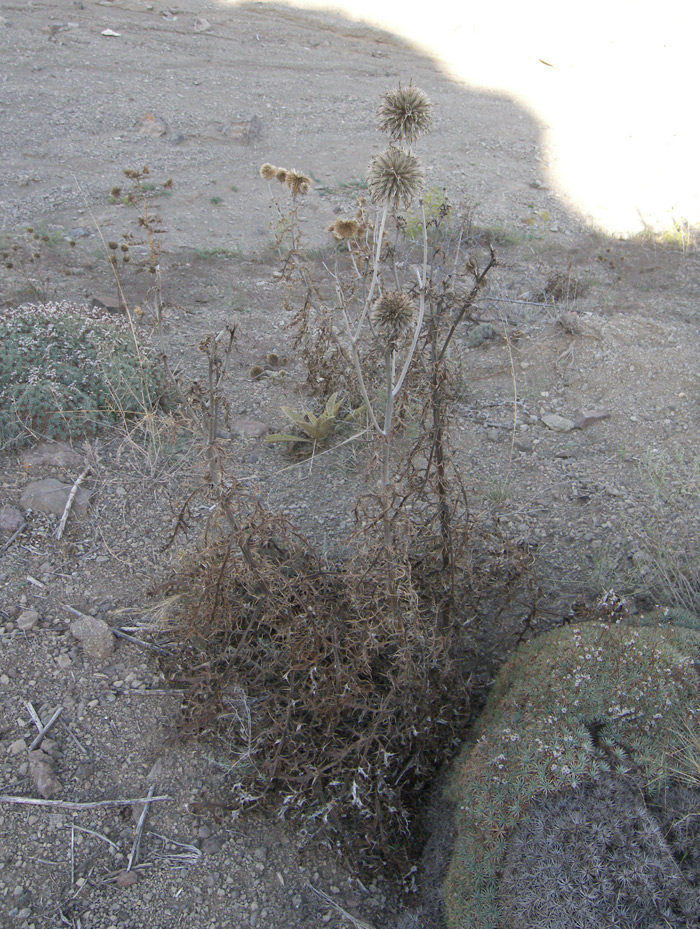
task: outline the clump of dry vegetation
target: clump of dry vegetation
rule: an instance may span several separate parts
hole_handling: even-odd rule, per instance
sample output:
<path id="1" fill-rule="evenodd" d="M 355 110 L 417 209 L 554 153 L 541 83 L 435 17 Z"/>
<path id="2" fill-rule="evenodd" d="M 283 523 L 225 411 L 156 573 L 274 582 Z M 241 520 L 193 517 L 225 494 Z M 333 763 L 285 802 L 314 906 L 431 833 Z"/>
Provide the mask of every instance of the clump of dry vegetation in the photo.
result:
<path id="1" fill-rule="evenodd" d="M 166 587 L 168 627 L 183 647 L 169 671 L 188 691 L 188 723 L 192 730 L 214 732 L 228 747 L 231 786 L 242 805 L 274 793 L 281 809 L 336 828 L 367 866 L 406 869 L 415 847 L 414 815 L 434 774 L 456 751 L 472 715 L 474 650 L 469 620 L 483 596 L 505 600 L 527 572 L 528 556 L 477 526 L 452 461 L 449 441 L 450 345 L 459 324 L 471 318 L 471 310 L 497 260 L 493 248 L 481 255 L 445 196 L 425 216 L 421 161 L 410 146 L 430 127 L 432 107 L 426 95 L 412 84 L 384 96 L 379 119 L 391 138 L 388 148 L 374 157 L 368 170 L 370 201 L 361 196 L 352 215 L 339 218 L 330 229 L 334 250 L 320 268 L 303 247 L 298 201 L 312 192 L 308 176 L 266 162 L 260 174 L 269 184 L 276 217 L 277 239 L 298 348 L 308 368 L 309 384 L 325 405 L 320 415 L 284 410 L 310 446 L 331 436 L 342 394 L 364 416 L 372 440 L 370 487 L 356 502 L 356 528 L 343 559 L 326 558 L 285 519 L 262 509 L 227 472 L 211 435 L 207 455 L 216 503 L 205 543 Z M 408 232 L 406 209 L 417 204 Z M 293 442 L 294 434 L 271 437 Z M 188 525 L 186 507 L 179 526 Z"/>

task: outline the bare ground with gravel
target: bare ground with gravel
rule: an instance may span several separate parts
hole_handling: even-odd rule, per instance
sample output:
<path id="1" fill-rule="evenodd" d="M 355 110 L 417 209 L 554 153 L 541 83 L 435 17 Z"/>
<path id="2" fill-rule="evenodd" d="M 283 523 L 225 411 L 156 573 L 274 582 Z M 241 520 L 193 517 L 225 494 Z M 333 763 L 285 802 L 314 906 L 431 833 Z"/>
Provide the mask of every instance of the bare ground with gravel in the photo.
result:
<path id="1" fill-rule="evenodd" d="M 474 93 L 446 79 L 434 65 L 391 36 L 332 17 L 257 4 L 233 8 L 198 0 L 175 5 L 137 0 L 4 2 L 0 6 L 2 60 L 0 222 L 3 246 L 20 241 L 20 259 L 0 274 L 0 307 L 45 297 L 119 305 L 103 243 L 137 231 L 135 209 L 110 191 L 125 184 L 123 169 L 150 166 L 152 206 L 163 218 L 166 335 L 170 357 L 188 377 L 203 374 L 198 344 L 208 334 L 236 322 L 238 337 L 228 391 L 236 428 L 225 442 L 228 467 L 272 509 L 285 512 L 326 551 L 344 544 L 356 495 L 364 486 L 368 448 L 362 442 L 339 444 L 312 463 L 294 461 L 250 431 L 283 428 L 282 405 L 311 405 L 301 363 L 295 358 L 271 236 L 267 189 L 257 173 L 263 161 L 283 162 L 312 174 L 315 186 L 302 211 L 321 265 L 330 221 L 351 207 L 378 141 L 374 116 L 379 95 L 399 80 L 414 79 L 434 100 L 438 126 L 422 148 L 429 183 L 471 208 L 479 234 L 496 240 L 500 263 L 479 303 L 480 318 L 492 322 L 496 337 L 472 346 L 466 330 L 456 346 L 454 444 L 474 514 L 502 529 L 532 555 L 534 599 L 515 600 L 482 637 L 482 674 L 488 676 L 524 631 L 547 627 L 614 587 L 634 611 L 655 603 L 690 605 L 698 593 L 698 253 L 686 243 L 609 239 L 579 222 L 547 187 L 537 127 L 511 100 Z M 0 915 L 4 926 L 122 929 L 211 926 L 301 927 L 350 925 L 340 908 L 369 925 L 442 925 L 434 891 L 451 839 L 444 811 L 431 805 L 432 838 L 414 877 L 418 895 L 364 877 L 324 831 L 280 821 L 270 807 L 239 815 L 226 794 L 226 746 L 213 739 L 177 740 L 182 696 L 163 679 L 152 633 L 152 593 L 192 546 L 209 513 L 196 511 L 191 537 L 167 547 L 181 502 L 201 478 L 196 446 L 163 421 L 151 436 L 139 429 L 75 445 L 76 458 L 39 460 L 5 450 L 0 457 L 1 505 L 17 508 L 26 484 L 50 476 L 71 485 L 87 466 L 88 514 L 71 514 L 62 541 L 55 540 L 58 517 L 23 511 L 21 532 L 3 528 L 0 538 L 0 791 L 4 797 L 38 797 L 29 748 L 36 734 L 29 703 L 44 722 L 59 705 L 63 715 L 42 745 L 62 803 L 125 800 L 119 806 L 84 810 L 0 802 Z M 152 278 L 141 266 L 147 250 L 134 246 L 119 279 L 146 342 L 152 334 Z M 123 631 L 109 657 L 92 658 L 69 631 L 78 610 Z M 248 377 L 272 350 L 289 358 L 285 377 Z M 128 868 L 143 799 L 151 788 L 162 797 L 148 807 L 136 867 Z M 36 263 L 26 253 L 28 225 L 44 235 Z M 552 413 L 579 427 L 562 431 Z"/>

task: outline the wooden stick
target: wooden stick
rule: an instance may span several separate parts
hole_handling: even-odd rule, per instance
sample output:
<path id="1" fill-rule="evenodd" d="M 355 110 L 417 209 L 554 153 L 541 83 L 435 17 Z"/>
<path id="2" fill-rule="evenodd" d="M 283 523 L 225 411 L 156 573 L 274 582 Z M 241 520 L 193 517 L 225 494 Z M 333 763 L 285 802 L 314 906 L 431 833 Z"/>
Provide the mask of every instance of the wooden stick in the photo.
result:
<path id="1" fill-rule="evenodd" d="M 29 751 L 32 751 L 38 748 L 43 740 L 56 723 L 61 715 L 63 709 L 60 705 L 54 712 L 45 726 L 41 727 L 41 724 L 37 735 L 29 747 Z"/>
<path id="2" fill-rule="evenodd" d="M 69 494 L 59 526 L 57 530 L 56 537 L 57 540 L 61 540 L 71 507 L 81 483 L 90 472 L 90 468 L 88 467 L 78 477 L 73 485 Z"/>
<path id="3" fill-rule="evenodd" d="M 141 839 L 145 821 L 151 800 L 155 791 L 155 787 L 153 784 L 149 789 L 148 797 L 144 805 L 138 822 L 133 845 L 126 870 L 131 871 L 133 865 L 137 863 Z"/>
<path id="4" fill-rule="evenodd" d="M 130 799 L 108 800 L 89 802 L 75 802 L 55 800 L 47 800 L 6 795 L 0 795 L 0 803 L 17 804 L 35 806 L 42 806 L 57 809 L 64 809 L 78 811 L 113 807 L 128 806 L 138 803 L 150 803 L 160 801 L 170 801 L 174 799 L 167 795 Z"/>
<path id="5" fill-rule="evenodd" d="M 29 714 L 37 729 L 37 730 L 41 731 L 42 726 L 41 719 L 30 701 L 25 702 L 25 707 Z"/>
<path id="6" fill-rule="evenodd" d="M 15 540 L 27 526 L 27 522 L 25 520 L 20 526 L 13 534 L 8 541 L 3 544 L 2 548 L 0 548 L 0 555 L 4 553 L 12 544 Z"/>
<path id="7" fill-rule="evenodd" d="M 356 918 L 336 902 L 323 891 L 316 888 L 312 885 L 308 883 L 308 887 L 323 900 L 338 911 L 358 929 L 374 929 L 373 925 Z"/>

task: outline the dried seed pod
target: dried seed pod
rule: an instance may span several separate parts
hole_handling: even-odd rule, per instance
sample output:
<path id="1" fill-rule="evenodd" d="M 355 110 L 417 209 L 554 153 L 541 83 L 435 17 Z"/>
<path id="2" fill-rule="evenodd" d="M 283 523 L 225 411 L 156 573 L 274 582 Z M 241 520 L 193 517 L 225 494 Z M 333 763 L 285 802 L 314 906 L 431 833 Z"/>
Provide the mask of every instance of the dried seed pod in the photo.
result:
<path id="1" fill-rule="evenodd" d="M 337 219 L 330 228 L 335 239 L 340 240 L 344 240 L 351 239 L 357 236 L 361 225 L 354 219 Z"/>
<path id="2" fill-rule="evenodd" d="M 376 203 L 388 203 L 391 208 L 407 208 L 422 189 L 424 176 L 421 163 L 415 155 L 391 145 L 387 150 L 376 155 L 371 162 L 368 172 L 368 186 L 372 200 Z"/>
<path id="3" fill-rule="evenodd" d="M 410 327 L 415 317 L 415 304 L 409 295 L 401 291 L 390 291 L 383 294 L 374 302 L 371 312 L 372 323 L 384 333 L 393 339 Z"/>
<path id="4" fill-rule="evenodd" d="M 311 185 L 311 179 L 307 176 L 294 170 L 286 171 L 286 184 L 294 197 L 299 194 L 304 195 L 309 192 Z"/>
<path id="5" fill-rule="evenodd" d="M 426 94 L 419 88 L 409 84 L 408 88 L 399 86 L 397 90 L 389 91 L 383 96 L 379 111 L 380 123 L 380 129 L 388 133 L 393 141 L 403 140 L 409 143 L 413 142 L 423 133 L 428 132 L 432 124 L 432 104 Z"/>

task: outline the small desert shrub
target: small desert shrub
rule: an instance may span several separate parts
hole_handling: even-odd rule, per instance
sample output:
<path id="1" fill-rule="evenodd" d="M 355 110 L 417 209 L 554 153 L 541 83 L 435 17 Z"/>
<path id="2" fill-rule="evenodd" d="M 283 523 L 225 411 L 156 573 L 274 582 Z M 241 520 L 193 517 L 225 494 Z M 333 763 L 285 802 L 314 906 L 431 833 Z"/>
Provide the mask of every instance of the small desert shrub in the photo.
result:
<path id="1" fill-rule="evenodd" d="M 501 671 L 487 707 L 459 765 L 454 787 L 459 833 L 445 891 L 449 929 L 490 929 L 504 924 L 499 901 L 499 882 L 505 872 L 510 839 L 516 829 L 531 822 L 541 803 L 549 798 L 555 804 L 578 789 L 620 778 L 632 778 L 646 797 L 661 797 L 671 783 L 680 741 L 700 731 L 700 693 L 696 666 L 700 657 L 700 635 L 686 628 L 645 627 L 596 621 L 543 635 L 521 648 Z M 601 863 L 591 853 L 586 866 L 594 871 Z M 566 893 L 556 885 L 557 874 L 552 874 L 551 894 Z M 629 823 L 619 823 L 619 835 L 629 832 Z M 526 879 L 522 880 L 521 894 L 529 893 Z M 580 913 L 589 903 L 581 897 Z M 633 925 L 661 925 L 660 921 Z M 587 874 L 595 885 L 595 873 Z"/>
<path id="2" fill-rule="evenodd" d="M 44 305 L 26 305 L 5 310 L 0 325 L 0 444 L 20 445 L 32 436 L 67 438 L 92 434 L 100 427 L 117 421 L 126 415 L 141 413 L 154 407 L 163 393 L 161 379 L 157 370 L 138 347 L 126 321 L 112 318 L 97 308 L 79 307 L 65 303 L 48 303 Z"/>

